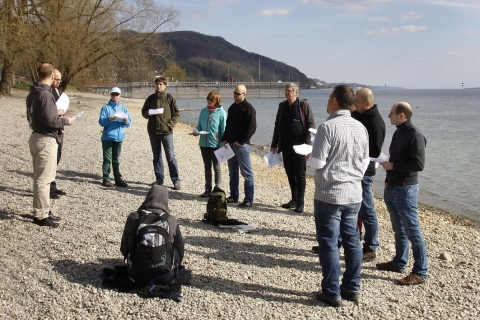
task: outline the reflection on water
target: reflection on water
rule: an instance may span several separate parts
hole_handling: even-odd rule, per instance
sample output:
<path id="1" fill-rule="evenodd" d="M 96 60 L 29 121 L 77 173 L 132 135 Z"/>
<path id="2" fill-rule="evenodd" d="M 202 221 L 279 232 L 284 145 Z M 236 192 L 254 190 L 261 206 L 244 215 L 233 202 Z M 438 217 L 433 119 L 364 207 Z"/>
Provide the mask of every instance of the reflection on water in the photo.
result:
<path id="1" fill-rule="evenodd" d="M 480 221 L 480 201 L 478 193 L 480 189 L 480 166 L 478 161 L 480 150 L 479 144 L 480 134 L 477 128 L 477 123 L 480 113 L 480 90 L 463 90 L 463 98 L 461 90 L 381 90 L 374 91 L 375 102 L 384 118 L 387 128 L 386 140 L 382 151 L 388 155 L 388 149 L 395 127 L 391 125 L 387 116 L 393 104 L 400 101 L 409 102 L 413 108 L 412 122 L 423 132 L 427 139 L 426 158 L 426 169 L 420 173 L 420 202 Z M 252 138 L 252 143 L 259 145 L 270 145 L 277 106 L 284 99 L 248 99 L 248 94 L 247 99 L 257 110 L 257 132 Z M 311 105 L 314 113 L 317 126 L 328 117 L 326 110 L 327 101 L 331 90 L 303 90 L 301 94 Z M 198 118 L 199 110 L 205 106 L 205 99 L 177 99 L 178 107 L 188 109 L 181 114 L 182 122 L 196 124 Z M 383 197 L 383 182 L 385 178 L 385 171 L 380 168 L 377 172 L 374 186 L 377 196 Z M 226 110 L 233 101 L 233 97 L 223 97 L 223 105 Z M 312 175 L 314 170 L 309 170 Z"/>

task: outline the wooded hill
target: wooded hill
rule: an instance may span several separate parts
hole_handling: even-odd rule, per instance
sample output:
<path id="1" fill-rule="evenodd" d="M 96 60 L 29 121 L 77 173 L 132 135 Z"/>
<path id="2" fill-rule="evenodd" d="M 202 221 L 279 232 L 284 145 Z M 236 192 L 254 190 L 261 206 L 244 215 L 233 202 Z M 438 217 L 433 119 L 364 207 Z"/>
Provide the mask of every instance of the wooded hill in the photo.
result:
<path id="1" fill-rule="evenodd" d="M 229 74 L 233 79 L 233 81 L 237 81 L 237 71 L 238 73 L 238 82 L 249 82 L 253 81 L 258 82 L 259 78 L 259 58 L 260 60 L 260 82 L 279 81 L 286 82 L 291 81 L 296 82 L 300 82 L 302 87 L 308 87 L 316 83 L 296 68 L 283 63 L 255 53 L 249 52 L 228 42 L 220 36 L 210 36 L 191 31 L 177 31 L 175 32 L 165 32 L 161 34 L 162 39 L 164 42 L 173 46 L 176 52 L 175 62 L 187 71 L 187 81 L 228 81 Z"/>

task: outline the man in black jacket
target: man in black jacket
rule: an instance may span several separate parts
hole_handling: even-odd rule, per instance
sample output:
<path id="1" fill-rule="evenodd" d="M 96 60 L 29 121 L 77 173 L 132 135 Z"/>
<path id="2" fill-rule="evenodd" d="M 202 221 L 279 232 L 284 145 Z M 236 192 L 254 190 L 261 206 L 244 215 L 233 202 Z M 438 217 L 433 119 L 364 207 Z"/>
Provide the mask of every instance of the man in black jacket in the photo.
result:
<path id="1" fill-rule="evenodd" d="M 58 101 L 60 94 L 58 88 L 62 81 L 62 76 L 59 70 L 55 68 L 54 75 L 54 80 L 51 85 L 53 95 L 56 101 Z M 57 167 L 60 161 L 62 153 L 64 136 L 64 127 L 58 129 L 58 136 L 59 144 L 58 142 L 57 161 Z M 50 199 L 58 199 L 60 195 L 66 195 L 66 192 L 57 188 L 56 182 L 55 180 L 50 183 Z M 65 110 L 61 109 L 58 109 L 58 113 L 59 117 L 63 116 Z"/>
<path id="2" fill-rule="evenodd" d="M 227 199 L 227 203 L 238 203 L 239 195 L 239 169 L 244 179 L 244 185 L 245 197 L 243 202 L 238 206 L 244 208 L 252 206 L 254 194 L 254 176 L 251 165 L 250 154 L 250 139 L 256 131 L 256 112 L 252 105 L 246 101 L 246 86 L 240 85 L 235 88 L 234 95 L 235 102 L 229 107 L 228 112 L 225 131 L 222 140 L 224 147 L 227 142 L 235 154 L 234 157 L 228 160 L 229 173 L 230 177 L 230 195 Z"/>
<path id="3" fill-rule="evenodd" d="M 58 129 L 66 125 L 72 125 L 76 118 L 59 117 L 54 97 L 51 90 L 51 85 L 54 80 L 54 66 L 50 63 L 44 63 L 39 66 L 37 71 L 41 81 L 35 81 L 31 88 L 26 100 L 27 116 L 30 126 L 33 131 L 29 139 L 29 145 L 33 166 L 33 199 L 34 223 L 41 226 L 58 227 L 58 223 L 54 221 L 60 220 L 59 216 L 54 216 L 50 210 L 50 183 L 54 180 L 56 171 L 57 152 L 59 140 L 58 133 Z"/>
<path id="4" fill-rule="evenodd" d="M 386 176 L 384 197 L 385 203 L 389 212 L 395 237 L 396 254 L 392 261 L 377 264 L 377 269 L 395 272 L 403 272 L 408 263 L 409 251 L 409 242 L 411 243 L 414 262 L 412 272 L 404 278 L 397 280 L 400 285 L 416 285 L 424 283 L 427 277 L 427 256 L 425 243 L 418 218 L 418 195 L 419 191 L 418 178 L 418 172 L 423 170 L 425 165 L 425 154 L 426 140 L 423 134 L 411 123 L 412 109 L 407 102 L 398 102 L 392 108 L 389 117 L 392 125 L 397 127 L 389 149 L 390 155 L 389 161 L 380 163 L 386 171 Z"/>
<path id="5" fill-rule="evenodd" d="M 374 96 L 371 90 L 367 88 L 360 88 L 355 94 L 355 104 L 356 110 L 352 113 L 352 117 L 360 122 L 366 127 L 369 137 L 369 156 L 375 158 L 379 156 L 384 142 L 386 130 L 384 121 L 379 112 L 376 104 L 374 104 Z M 363 252 L 363 260 L 367 261 L 375 259 L 376 255 L 376 250 L 379 246 L 378 237 L 378 220 L 374 205 L 373 185 L 375 173 L 375 163 L 371 161 L 366 171 L 362 180 L 362 202 L 358 217 L 363 223 L 365 230 Z"/>
<path id="6" fill-rule="evenodd" d="M 305 175 L 306 169 L 306 157 L 295 153 L 293 145 L 312 144 L 311 137 L 309 131 L 310 128 L 315 128 L 315 123 L 312 110 L 306 100 L 300 100 L 298 97 L 298 85 L 291 83 L 287 83 L 285 87 L 285 96 L 287 100 L 280 103 L 277 112 L 271 146 L 271 153 L 283 152 L 283 160 L 285 171 L 287 175 L 291 191 L 291 200 L 281 206 L 286 209 L 294 209 L 295 212 L 300 213 L 304 211 L 304 199 L 306 183 Z"/>

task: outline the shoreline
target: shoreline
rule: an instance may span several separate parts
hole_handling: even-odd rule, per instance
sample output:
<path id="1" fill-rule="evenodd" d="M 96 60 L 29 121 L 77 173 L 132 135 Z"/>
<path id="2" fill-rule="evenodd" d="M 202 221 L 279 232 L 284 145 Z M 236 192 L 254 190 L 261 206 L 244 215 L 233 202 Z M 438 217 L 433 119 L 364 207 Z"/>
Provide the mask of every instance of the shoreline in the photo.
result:
<path id="1" fill-rule="evenodd" d="M 4 133 L 0 143 L 1 178 L 0 211 L 0 241 L 5 244 L 0 250 L 0 318 L 48 318 L 107 319 L 134 318 L 138 316 L 184 319 L 260 319 L 333 318 L 337 319 L 398 318 L 478 318 L 480 314 L 480 230 L 465 220 L 439 210 L 421 206 L 419 216 L 428 250 L 429 280 L 422 286 L 400 287 L 393 282 L 404 275 L 379 271 L 374 265 L 392 258 L 395 248 L 389 217 L 382 199 L 374 199 L 380 224 L 377 260 L 362 264 L 361 299 L 358 305 L 347 301 L 342 308 L 335 309 L 315 300 L 313 292 L 319 289 L 321 278 L 318 256 L 311 253 L 311 246 L 316 245 L 313 212 L 313 177 L 307 179 L 305 214 L 299 214 L 280 208 L 280 204 L 289 200 L 289 189 L 286 176 L 282 167 L 267 168 L 262 155 L 252 155 L 252 164 L 255 176 L 255 198 L 253 207 L 245 210 L 229 205 L 228 216 L 248 223 L 258 228 L 249 234 L 241 234 L 201 223 L 207 200 L 198 197 L 204 190 L 203 166 L 196 136 L 189 135 L 188 124 L 180 123 L 174 131 L 175 151 L 182 181 L 182 190 L 173 192 L 171 180 L 165 179 L 169 191 L 169 206 L 179 222 L 185 241 L 185 266 L 193 271 L 191 285 L 183 286 L 183 303 L 154 298 L 146 299 L 135 295 L 113 291 L 102 286 L 99 275 L 102 268 L 122 264 L 119 246 L 126 217 L 141 204 L 154 177 L 145 119 L 139 113 L 144 101 L 121 100 L 129 109 L 133 122 L 127 133 L 122 149 L 120 169 L 129 188 L 101 188 L 101 167 L 102 159 L 98 116 L 100 109 L 107 101 L 107 96 L 71 92 L 69 114 L 85 111 L 85 116 L 66 129 L 64 151 L 57 172 L 57 186 L 68 194 L 52 202 L 52 211 L 63 218 L 58 229 L 41 228 L 31 223 L 32 179 L 31 159 L 28 149 L 29 130 L 25 115 L 25 94 L 16 90 L 14 96 L 1 99 L 0 110 L 4 118 Z M 222 163 L 223 187 L 228 192 L 228 167 Z M 407 270 L 412 267 L 411 258 Z"/>

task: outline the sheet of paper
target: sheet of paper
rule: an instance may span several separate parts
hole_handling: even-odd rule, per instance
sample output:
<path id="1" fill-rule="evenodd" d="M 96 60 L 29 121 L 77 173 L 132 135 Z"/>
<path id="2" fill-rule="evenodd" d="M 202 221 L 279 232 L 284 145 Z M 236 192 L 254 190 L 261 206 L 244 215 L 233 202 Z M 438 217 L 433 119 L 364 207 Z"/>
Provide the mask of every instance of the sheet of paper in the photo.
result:
<path id="1" fill-rule="evenodd" d="M 264 156 L 264 158 L 269 168 L 273 167 L 278 164 L 282 162 L 282 158 L 279 153 L 275 152 L 275 153 L 270 152 Z"/>
<path id="2" fill-rule="evenodd" d="M 81 118 L 84 114 L 84 111 L 82 111 L 80 112 L 74 116 L 77 118 Z"/>
<path id="3" fill-rule="evenodd" d="M 62 109 L 65 114 L 69 106 L 70 101 L 68 97 L 65 93 L 62 93 L 59 98 L 56 102 L 57 110 L 58 110 Z"/>
<path id="4" fill-rule="evenodd" d="M 298 154 L 303 155 L 307 155 L 311 153 L 312 153 L 312 148 L 314 148 L 310 145 L 304 144 L 300 145 L 297 145 L 293 146 L 294 151 Z"/>
<path id="5" fill-rule="evenodd" d="M 234 156 L 236 156 L 228 143 L 224 145 L 226 146 L 220 148 L 215 151 L 214 152 L 219 162 L 223 162 L 226 161 Z"/>
<path id="6" fill-rule="evenodd" d="M 164 110 L 164 108 L 160 108 L 156 109 L 149 109 L 149 115 L 163 114 Z"/>
<path id="7" fill-rule="evenodd" d="M 198 133 L 196 134 L 205 135 L 209 133 L 206 131 L 197 131 L 196 129 L 192 129 L 192 131 Z"/>
<path id="8" fill-rule="evenodd" d="M 371 157 L 370 156 L 370 160 L 378 163 L 384 162 L 389 160 L 389 157 L 382 152 L 377 158 Z"/>
<path id="9" fill-rule="evenodd" d="M 121 111 L 117 111 L 114 116 L 115 117 L 114 121 L 125 121 L 123 120 L 128 119 L 128 115 L 125 113 Z"/>

